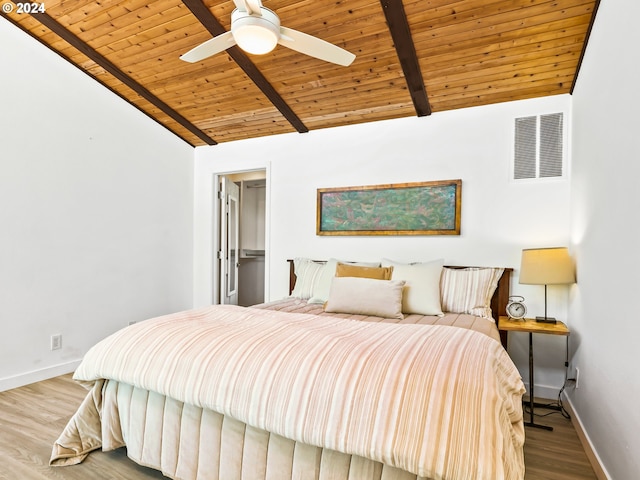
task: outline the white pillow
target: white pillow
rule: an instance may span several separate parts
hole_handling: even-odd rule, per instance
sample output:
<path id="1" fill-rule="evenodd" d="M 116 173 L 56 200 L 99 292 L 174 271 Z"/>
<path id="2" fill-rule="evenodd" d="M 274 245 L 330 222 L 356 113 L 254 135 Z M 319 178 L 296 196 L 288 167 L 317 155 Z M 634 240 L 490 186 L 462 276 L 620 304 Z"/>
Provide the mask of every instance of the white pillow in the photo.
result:
<path id="1" fill-rule="evenodd" d="M 377 267 L 381 266 L 378 262 L 374 263 L 360 262 L 347 262 L 338 260 L 333 257 L 326 262 L 325 267 L 318 277 L 313 289 L 311 297 L 308 301 L 308 303 L 315 304 L 322 304 L 326 302 L 329 296 L 332 281 L 335 276 L 338 263 L 347 263 L 351 265 Z"/>
<path id="2" fill-rule="evenodd" d="M 301 299 L 307 299 L 311 297 L 315 286 L 325 267 L 325 265 L 305 258 L 294 258 L 294 270 L 296 277 L 296 282 L 290 296 Z"/>
<path id="3" fill-rule="evenodd" d="M 441 304 L 440 285 L 440 279 L 444 264 L 444 260 L 440 259 L 424 263 L 403 264 L 384 259 L 382 262 L 382 266 L 393 266 L 392 280 L 401 280 L 405 281 L 405 285 L 403 293 L 403 304 L 402 311 L 405 313 L 413 313 L 425 315 L 443 315 Z"/>
<path id="4" fill-rule="evenodd" d="M 488 318 L 492 318 L 491 299 L 498 285 L 499 280 L 504 272 L 504 268 L 468 268 L 460 269 L 444 268 L 441 279 L 442 305 L 444 311 L 456 313 L 464 313 Z"/>
<path id="5" fill-rule="evenodd" d="M 402 319 L 402 300 L 404 281 L 382 280 L 358 277 L 335 277 L 332 281 L 329 297 L 324 306 L 325 312 L 345 313 Z"/>

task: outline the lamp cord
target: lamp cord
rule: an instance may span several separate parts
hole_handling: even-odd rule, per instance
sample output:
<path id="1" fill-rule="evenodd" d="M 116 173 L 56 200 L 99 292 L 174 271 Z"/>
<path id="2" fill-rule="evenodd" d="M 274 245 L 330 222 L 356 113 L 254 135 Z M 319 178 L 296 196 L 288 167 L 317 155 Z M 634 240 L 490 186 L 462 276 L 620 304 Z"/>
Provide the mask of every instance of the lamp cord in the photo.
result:
<path id="1" fill-rule="evenodd" d="M 566 387 L 568 382 L 575 382 L 575 378 L 568 378 L 569 354 L 569 336 L 566 336 L 566 344 L 565 367 L 564 383 L 559 392 L 557 401 L 539 405 L 541 408 L 550 407 L 558 408 L 557 409 L 544 414 L 539 414 L 534 412 L 534 415 L 538 417 L 545 417 L 554 414 L 560 414 L 567 419 L 571 419 L 569 412 L 564 407 L 562 400 L 562 394 Z M 525 403 L 525 413 L 529 413 L 528 405 Z"/>

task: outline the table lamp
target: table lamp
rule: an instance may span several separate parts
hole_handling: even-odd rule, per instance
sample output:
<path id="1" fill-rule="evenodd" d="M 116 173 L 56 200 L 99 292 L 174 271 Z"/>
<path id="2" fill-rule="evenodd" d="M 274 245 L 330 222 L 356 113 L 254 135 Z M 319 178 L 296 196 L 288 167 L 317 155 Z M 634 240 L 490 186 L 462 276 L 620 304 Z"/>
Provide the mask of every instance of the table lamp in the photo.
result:
<path id="1" fill-rule="evenodd" d="M 570 284 L 575 283 L 575 275 L 573 263 L 566 247 L 553 247 L 551 248 L 527 249 L 522 250 L 521 268 L 520 271 L 519 284 L 525 284 L 544 285 L 545 289 L 545 306 L 544 317 L 537 316 L 535 321 L 549 323 L 556 323 L 556 319 L 552 317 L 547 317 L 547 285 L 566 284 Z"/>

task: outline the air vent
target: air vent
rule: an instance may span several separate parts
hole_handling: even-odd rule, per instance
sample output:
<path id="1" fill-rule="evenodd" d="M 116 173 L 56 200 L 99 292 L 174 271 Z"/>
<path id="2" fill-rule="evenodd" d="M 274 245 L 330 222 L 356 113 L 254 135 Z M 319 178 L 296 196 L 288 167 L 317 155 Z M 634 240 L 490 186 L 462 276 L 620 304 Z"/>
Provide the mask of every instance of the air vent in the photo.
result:
<path id="1" fill-rule="evenodd" d="M 563 177 L 563 113 L 558 113 L 544 115 L 515 118 L 514 162 L 513 169 L 513 178 L 517 180 L 556 177 Z"/>

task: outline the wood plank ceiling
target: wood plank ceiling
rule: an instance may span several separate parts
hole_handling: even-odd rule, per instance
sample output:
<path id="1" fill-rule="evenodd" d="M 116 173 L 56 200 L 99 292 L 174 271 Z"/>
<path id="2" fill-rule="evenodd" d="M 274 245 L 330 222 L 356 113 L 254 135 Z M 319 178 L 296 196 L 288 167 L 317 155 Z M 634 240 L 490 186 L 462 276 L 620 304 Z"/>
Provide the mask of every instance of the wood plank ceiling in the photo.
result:
<path id="1" fill-rule="evenodd" d="M 285 26 L 313 35 L 353 52 L 357 59 L 348 67 L 337 66 L 301 54 L 280 46 L 267 55 L 249 55 L 236 47 L 191 65 L 180 60 L 180 55 L 217 34 L 230 29 L 230 15 L 235 6 L 232 1 L 206 0 L 132 0 L 120 1 L 46 0 L 43 13 L 19 13 L 17 1 L 3 7 L 1 15 L 78 67 L 193 146 L 250 138 L 411 116 L 423 116 L 454 109 L 572 92 L 599 0 L 263 0 L 264 6 L 276 12 Z"/>

